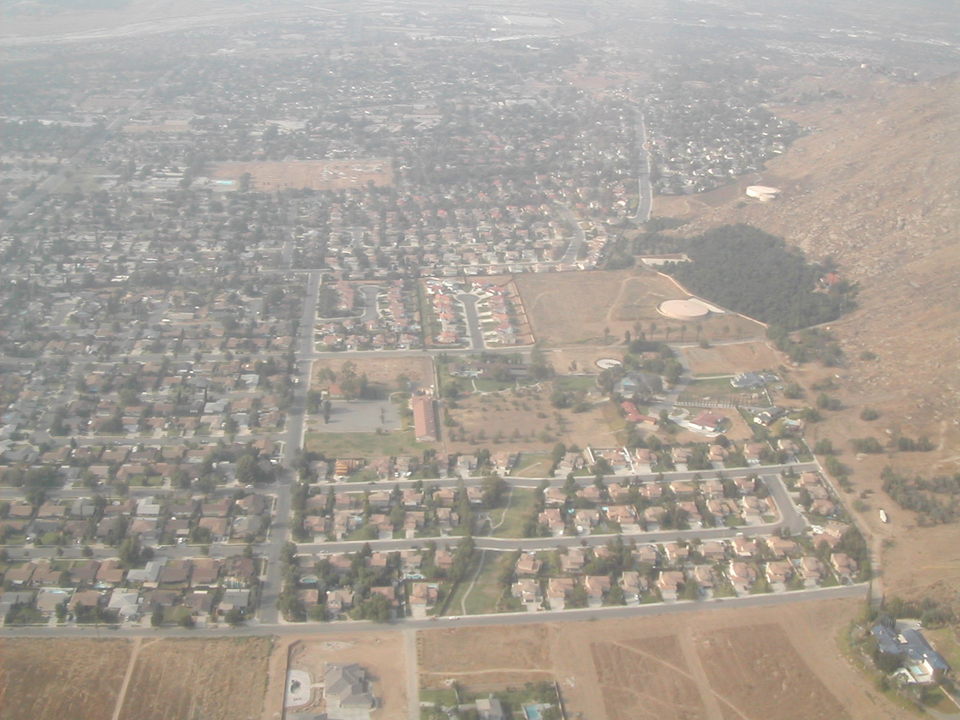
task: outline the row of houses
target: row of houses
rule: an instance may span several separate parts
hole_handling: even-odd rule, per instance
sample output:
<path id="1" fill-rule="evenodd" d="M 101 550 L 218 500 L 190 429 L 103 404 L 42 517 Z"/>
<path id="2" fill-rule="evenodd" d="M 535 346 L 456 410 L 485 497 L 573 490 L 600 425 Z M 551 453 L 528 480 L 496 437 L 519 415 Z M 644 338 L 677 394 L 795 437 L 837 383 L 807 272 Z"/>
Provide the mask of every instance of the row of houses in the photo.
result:
<path id="1" fill-rule="evenodd" d="M 235 608 L 246 613 L 252 611 L 261 563 L 254 558 L 238 555 L 222 559 L 205 557 L 178 559 L 159 557 L 148 561 L 141 567 L 127 568 L 119 559 L 66 561 L 56 560 L 36 560 L 9 567 L 2 573 L 4 591 L 0 596 L 0 617 L 5 617 L 16 606 L 27 606 L 36 610 L 44 620 L 57 617 L 57 606 L 62 605 L 74 617 L 80 616 L 79 608 L 102 611 L 98 618 L 111 618 L 121 621 L 136 621 L 156 610 L 179 608 L 194 616 L 222 615 Z"/>

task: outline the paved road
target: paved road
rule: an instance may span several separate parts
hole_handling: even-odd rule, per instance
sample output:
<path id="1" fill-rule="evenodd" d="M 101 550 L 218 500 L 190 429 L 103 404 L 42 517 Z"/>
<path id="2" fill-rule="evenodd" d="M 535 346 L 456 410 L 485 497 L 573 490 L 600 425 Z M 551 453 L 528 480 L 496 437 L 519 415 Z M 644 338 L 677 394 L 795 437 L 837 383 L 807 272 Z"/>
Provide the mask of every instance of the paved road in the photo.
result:
<path id="1" fill-rule="evenodd" d="M 0 630 L 0 637 L 156 637 L 175 638 L 179 637 L 300 636 L 338 634 L 353 632 L 381 632 L 396 629 L 423 630 L 455 627 L 503 626 L 549 622 L 571 622 L 598 619 L 630 618 L 715 610 L 783 605 L 803 601 L 866 597 L 868 584 L 863 584 L 747 596 L 720 600 L 697 602 L 685 601 L 634 606 L 620 606 L 550 611 L 508 613 L 468 616 L 449 616 L 432 620 L 399 619 L 387 624 L 378 624 L 367 621 L 353 621 L 322 623 L 252 623 L 236 628 L 225 627 L 185 629 L 173 628 L 117 627 L 76 626 L 6 627 Z"/>
<path id="2" fill-rule="evenodd" d="M 464 308 L 467 331 L 470 338 L 472 352 L 482 352 L 486 350 L 480 320 L 477 309 L 478 298 L 470 293 L 463 293 L 456 296 Z"/>
<path id="3" fill-rule="evenodd" d="M 570 242 L 564 254 L 557 264 L 562 264 L 571 265 L 577 262 L 581 249 L 586 243 L 586 237 L 584 232 L 579 223 L 579 219 L 576 215 L 567 205 L 557 204 L 561 217 L 571 226 L 573 234 Z"/>
<path id="4" fill-rule="evenodd" d="M 377 300 L 382 288 L 376 285 L 363 285 L 358 289 L 364 295 L 364 308 L 361 320 L 365 323 L 372 323 L 377 321 L 379 317 L 379 313 Z"/>
<path id="5" fill-rule="evenodd" d="M 280 558 L 283 547 L 290 539 L 291 490 L 296 478 L 295 466 L 302 450 L 306 425 L 306 401 L 313 364 L 313 342 L 317 303 L 322 276 L 321 272 L 315 271 L 310 273 L 298 330 L 297 353 L 297 373 L 293 401 L 286 415 L 285 437 L 282 458 L 284 467 L 276 484 L 275 493 L 276 497 L 275 514 L 266 543 L 260 546 L 259 551 L 267 561 L 266 575 L 263 582 L 259 614 L 260 621 L 266 623 L 278 622 L 279 616 L 277 603 L 282 581 L 282 569 Z"/>
<path id="6" fill-rule="evenodd" d="M 652 188 L 650 180 L 650 159 L 647 144 L 647 135 L 643 113 L 638 110 L 637 115 L 638 139 L 638 205 L 637 210 L 632 219 L 644 223 L 650 219 L 652 208 Z"/>

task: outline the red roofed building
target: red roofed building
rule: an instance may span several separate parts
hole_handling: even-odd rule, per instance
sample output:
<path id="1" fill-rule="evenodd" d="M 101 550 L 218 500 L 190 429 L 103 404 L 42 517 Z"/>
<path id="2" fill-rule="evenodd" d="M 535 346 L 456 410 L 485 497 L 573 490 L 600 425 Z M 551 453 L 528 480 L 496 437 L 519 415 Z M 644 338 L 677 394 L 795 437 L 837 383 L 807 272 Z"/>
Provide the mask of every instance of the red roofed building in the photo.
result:
<path id="1" fill-rule="evenodd" d="M 437 441 L 437 431 L 436 416 L 433 398 L 425 395 L 417 395 L 412 398 L 411 405 L 413 413 L 414 423 L 415 437 L 417 441 Z"/>

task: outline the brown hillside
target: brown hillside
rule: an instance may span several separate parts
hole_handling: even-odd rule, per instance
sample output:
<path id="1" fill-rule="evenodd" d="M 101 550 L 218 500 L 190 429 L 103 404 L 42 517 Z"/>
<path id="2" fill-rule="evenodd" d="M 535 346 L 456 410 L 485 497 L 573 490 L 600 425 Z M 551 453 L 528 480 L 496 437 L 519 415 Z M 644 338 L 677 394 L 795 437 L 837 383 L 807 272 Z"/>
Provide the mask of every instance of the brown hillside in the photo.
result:
<path id="1" fill-rule="evenodd" d="M 844 449 L 841 459 L 853 469 L 857 490 L 879 490 L 879 471 L 887 464 L 924 475 L 960 470 L 960 211 L 960 79 L 956 75 L 927 84 L 904 86 L 864 78 L 855 99 L 779 110 L 812 130 L 759 176 L 745 178 L 736 186 L 695 198 L 657 198 L 657 214 L 689 217 L 692 221 L 682 232 L 698 232 L 723 223 L 746 222 L 783 237 L 817 259 L 833 255 L 846 276 L 860 283 L 859 310 L 831 326 L 846 351 L 849 366 L 838 371 L 841 397 L 849 409 L 831 414 L 814 432 Z M 960 549 L 939 563 L 910 564 L 912 549 L 943 538 L 942 532 L 915 528 L 911 513 L 899 512 L 892 526 L 879 527 L 876 508 L 897 509 L 882 493 L 872 497 L 864 520 L 876 533 L 896 542 L 887 571 L 889 590 L 902 591 L 940 584 L 945 576 L 960 577 Z M 850 451 L 849 438 L 874 436 L 882 442 L 897 433 L 927 436 L 939 446 L 933 453 L 904 453 L 856 458 Z M 768 204 L 745 199 L 741 189 L 755 182 L 780 187 L 781 198 Z M 865 405 L 879 410 L 882 416 L 871 424 L 858 418 Z M 807 367 L 802 371 L 808 380 L 828 373 Z M 876 360 L 860 359 L 866 350 L 877 354 Z"/>
<path id="2" fill-rule="evenodd" d="M 782 236 L 805 250 L 813 259 L 834 255 L 846 275 L 861 284 L 860 309 L 834 326 L 851 361 L 846 386 L 861 403 L 892 411 L 903 422 L 933 436 L 940 432 L 940 420 L 954 420 L 960 394 L 958 327 L 960 323 L 960 101 L 960 76 L 914 86 L 875 85 L 868 99 L 801 110 L 780 109 L 813 130 L 783 156 L 770 163 L 763 176 L 743 179 L 735 192 L 728 188 L 697 198 L 665 198 L 656 200 L 658 215 L 689 215 L 696 219 L 684 231 L 698 231 L 724 223 L 745 222 Z M 782 199 L 765 204 L 745 199 L 738 189 L 759 182 L 783 188 Z M 866 362 L 858 359 L 864 349 L 877 353 L 879 360 Z"/>

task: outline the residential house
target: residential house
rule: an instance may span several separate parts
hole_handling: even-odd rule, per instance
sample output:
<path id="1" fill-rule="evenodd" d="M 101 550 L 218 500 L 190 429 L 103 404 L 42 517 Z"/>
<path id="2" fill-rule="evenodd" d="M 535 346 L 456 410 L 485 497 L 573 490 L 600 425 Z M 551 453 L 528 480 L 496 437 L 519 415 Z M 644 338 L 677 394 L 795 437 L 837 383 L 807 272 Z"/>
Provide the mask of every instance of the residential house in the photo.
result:
<path id="1" fill-rule="evenodd" d="M 584 587 L 587 593 L 589 605 L 592 607 L 598 607 L 602 605 L 604 599 L 611 589 L 612 584 L 609 576 L 605 575 L 589 575 L 584 578 Z"/>
<path id="2" fill-rule="evenodd" d="M 682 571 L 672 570 L 660 571 L 656 585 L 664 601 L 673 601 L 677 599 L 680 587 L 685 581 L 684 575 Z"/>
<path id="3" fill-rule="evenodd" d="M 323 695 L 329 714 L 338 713 L 342 710 L 369 710 L 375 708 L 375 700 L 369 690 L 369 685 L 365 670 L 359 664 L 350 664 L 346 665 L 327 663 L 324 672 L 324 680 Z"/>
<path id="4" fill-rule="evenodd" d="M 767 562 L 765 566 L 765 575 L 772 588 L 776 591 L 780 591 L 784 590 L 788 581 L 792 578 L 794 573 L 792 564 L 787 560 L 773 560 Z"/>
<path id="5" fill-rule="evenodd" d="M 526 577 L 519 579 L 511 585 L 511 594 L 523 602 L 528 611 L 533 610 L 541 604 L 542 600 L 539 582 L 533 578 Z"/>
<path id="6" fill-rule="evenodd" d="M 560 554 L 560 560 L 561 568 L 564 573 L 579 573 L 583 568 L 586 562 L 586 558 L 585 551 L 579 547 L 569 547 L 566 552 Z"/>
<path id="7" fill-rule="evenodd" d="M 845 553 L 831 553 L 830 557 L 830 561 L 841 583 L 846 584 L 852 583 L 858 571 L 858 565 L 855 560 Z"/>
<path id="8" fill-rule="evenodd" d="M 758 577 L 756 568 L 751 564 L 740 561 L 731 561 L 728 566 L 728 576 L 734 588 L 738 594 L 748 594 L 756 581 Z"/>
<path id="9" fill-rule="evenodd" d="M 556 610 L 563 610 L 566 606 L 567 595 L 575 588 L 575 582 L 573 578 L 552 578 L 548 581 L 547 596 L 551 609 Z"/>
<path id="10" fill-rule="evenodd" d="M 819 585 L 823 577 L 824 571 L 824 567 L 820 560 L 814 556 L 806 555 L 800 558 L 799 563 L 800 574 L 804 581 L 804 587 L 815 587 Z"/>
<path id="11" fill-rule="evenodd" d="M 624 571 L 621 575 L 619 582 L 624 594 L 624 598 L 627 604 L 635 604 L 640 602 L 643 594 L 647 587 L 646 578 L 636 571 Z"/>
<path id="12" fill-rule="evenodd" d="M 518 559 L 515 568 L 515 572 L 518 577 L 531 576 L 535 576 L 539 574 L 542 567 L 542 562 L 532 553 L 522 553 Z"/>

